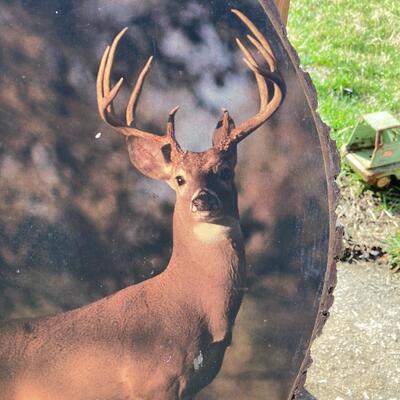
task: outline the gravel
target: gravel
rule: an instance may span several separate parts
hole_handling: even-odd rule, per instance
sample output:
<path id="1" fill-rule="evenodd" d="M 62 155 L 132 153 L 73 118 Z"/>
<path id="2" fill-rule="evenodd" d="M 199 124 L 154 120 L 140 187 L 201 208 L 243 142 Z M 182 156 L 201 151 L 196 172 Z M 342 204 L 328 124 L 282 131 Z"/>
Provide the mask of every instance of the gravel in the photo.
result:
<path id="1" fill-rule="evenodd" d="M 338 263 L 338 283 L 335 292 L 335 303 L 331 310 L 331 315 L 321 336 L 314 342 L 312 349 L 313 365 L 309 370 L 305 393 L 299 398 L 303 400 L 319 399 L 324 400 L 345 400 L 349 399 L 372 400 L 400 400 L 400 274 L 393 274 L 387 265 L 375 263 L 357 262 L 351 264 L 347 263 Z"/>

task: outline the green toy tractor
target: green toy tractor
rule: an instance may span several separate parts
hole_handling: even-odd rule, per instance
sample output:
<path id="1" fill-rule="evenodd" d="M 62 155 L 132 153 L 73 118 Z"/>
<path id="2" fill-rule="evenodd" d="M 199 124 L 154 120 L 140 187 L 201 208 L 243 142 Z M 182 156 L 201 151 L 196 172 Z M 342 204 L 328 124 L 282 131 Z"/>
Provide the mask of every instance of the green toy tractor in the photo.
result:
<path id="1" fill-rule="evenodd" d="M 359 174 L 365 181 L 380 188 L 382 188 L 390 184 L 393 177 L 400 179 L 400 121 L 387 112 L 380 112 L 363 115 L 360 121 L 354 130 L 347 144 L 343 146 L 342 151 L 344 158 L 353 170 Z"/>

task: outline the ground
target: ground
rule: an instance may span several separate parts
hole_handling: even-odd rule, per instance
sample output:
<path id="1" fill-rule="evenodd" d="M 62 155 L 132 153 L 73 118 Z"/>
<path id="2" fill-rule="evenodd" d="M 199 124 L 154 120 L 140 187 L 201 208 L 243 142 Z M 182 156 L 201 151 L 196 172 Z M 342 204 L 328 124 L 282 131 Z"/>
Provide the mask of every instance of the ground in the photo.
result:
<path id="1" fill-rule="evenodd" d="M 335 302 L 328 321 L 321 336 L 315 341 L 312 347 L 313 366 L 309 370 L 306 387 L 308 394 L 301 399 L 338 400 L 356 399 L 365 400 L 400 400 L 400 276 L 392 273 L 386 265 L 373 262 L 357 262 L 351 264 L 342 262 L 338 266 L 338 283 L 335 293 Z"/>
<path id="2" fill-rule="evenodd" d="M 351 262 L 338 262 L 338 281 L 335 293 L 335 302 L 331 310 L 331 316 L 326 325 L 321 336 L 315 341 L 312 347 L 313 366 L 309 369 L 306 391 L 300 399 L 305 400 L 345 400 L 349 399 L 372 400 L 400 400 L 400 273 L 395 273 L 390 269 L 385 251 L 388 237 L 400 226 L 400 215 L 381 206 L 382 193 L 367 187 L 343 173 L 339 179 L 342 192 L 341 200 L 337 210 L 340 222 L 345 225 L 344 247 L 342 258 Z M 391 193 L 396 193 L 396 187 L 391 187 Z M 395 201 L 396 195 L 390 200 Z"/>

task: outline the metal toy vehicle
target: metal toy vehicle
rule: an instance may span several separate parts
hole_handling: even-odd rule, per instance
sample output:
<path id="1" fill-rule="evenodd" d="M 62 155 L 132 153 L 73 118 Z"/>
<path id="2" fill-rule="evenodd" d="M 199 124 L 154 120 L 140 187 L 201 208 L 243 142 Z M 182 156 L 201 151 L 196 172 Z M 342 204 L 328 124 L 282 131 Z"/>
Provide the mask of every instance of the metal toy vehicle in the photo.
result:
<path id="1" fill-rule="evenodd" d="M 393 178 L 400 179 L 400 121 L 387 112 L 377 112 L 363 115 L 353 132 L 348 142 L 343 146 L 342 151 L 343 156 L 352 169 L 360 175 L 366 182 L 381 188 L 388 186 Z"/>

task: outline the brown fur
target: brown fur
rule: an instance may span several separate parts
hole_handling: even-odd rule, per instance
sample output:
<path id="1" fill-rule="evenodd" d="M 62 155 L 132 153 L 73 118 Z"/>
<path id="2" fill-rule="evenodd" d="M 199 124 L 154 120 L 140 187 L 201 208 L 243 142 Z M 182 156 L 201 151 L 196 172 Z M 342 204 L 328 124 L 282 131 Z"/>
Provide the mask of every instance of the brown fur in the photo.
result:
<path id="1" fill-rule="evenodd" d="M 220 183 L 218 168 L 226 164 L 233 168 L 236 155 L 212 150 L 204 153 L 185 153 L 174 167 L 168 183 L 178 191 L 173 223 L 173 250 L 170 262 L 164 272 L 149 280 L 122 290 L 113 295 L 79 309 L 42 319 L 3 323 L 0 332 L 0 383 L 2 400 L 54 400 L 129 399 L 164 400 L 189 399 L 214 378 L 220 368 L 225 350 L 229 344 L 234 321 L 240 305 L 245 277 L 245 263 L 243 241 L 238 221 L 236 192 L 233 181 Z M 216 221 L 198 221 L 193 217 L 190 205 L 193 193 L 201 187 L 211 188 L 221 200 L 223 213 Z M 179 189 L 174 181 L 175 174 L 184 175 L 187 181 L 185 189 Z M 204 226 L 216 237 L 201 238 L 196 233 L 196 228 Z"/>

